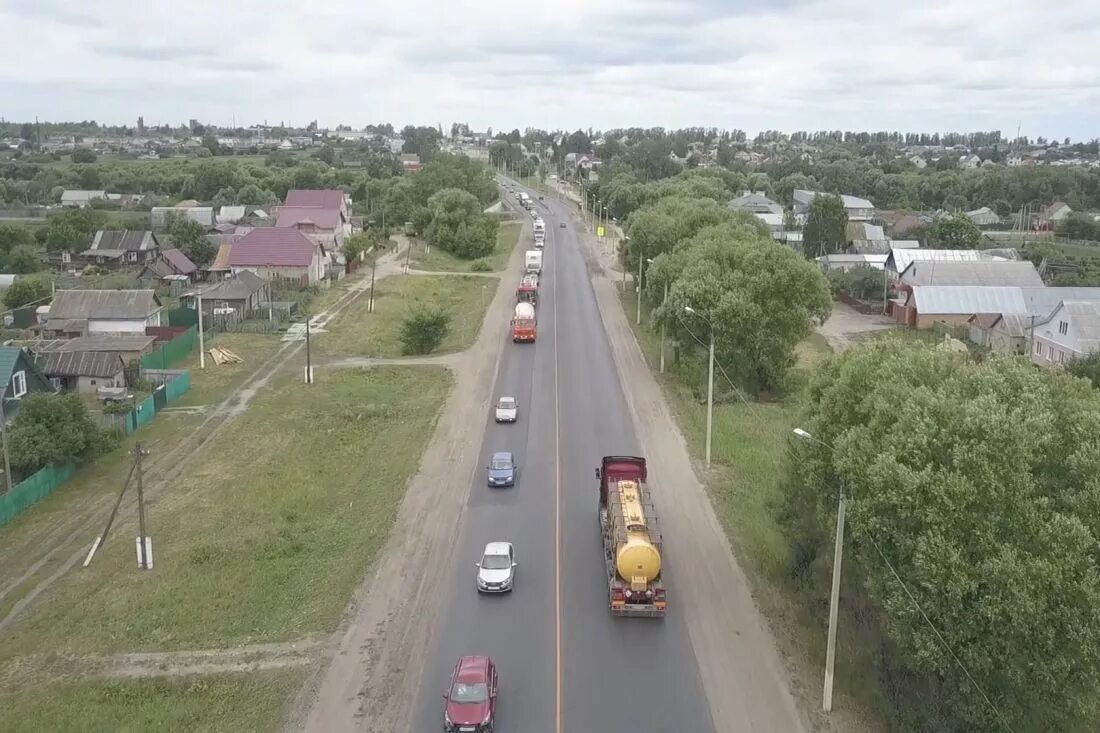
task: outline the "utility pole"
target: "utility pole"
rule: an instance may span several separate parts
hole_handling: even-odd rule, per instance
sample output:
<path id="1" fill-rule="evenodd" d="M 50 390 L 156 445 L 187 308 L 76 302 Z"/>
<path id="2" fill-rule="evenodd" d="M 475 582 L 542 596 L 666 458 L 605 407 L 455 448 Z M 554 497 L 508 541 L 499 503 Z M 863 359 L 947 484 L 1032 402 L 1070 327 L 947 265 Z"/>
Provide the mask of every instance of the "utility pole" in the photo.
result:
<path id="1" fill-rule="evenodd" d="M 659 368 L 660 373 L 665 373 L 665 367 L 666 333 L 666 319 L 662 318 L 661 327 L 660 364 Z M 664 294 L 662 302 L 662 306 L 667 305 L 668 289 L 668 282 L 666 281 L 664 288 Z"/>
<path id="2" fill-rule="evenodd" d="M 152 569 L 152 543 L 146 532 L 144 499 L 143 490 L 143 471 L 142 462 L 143 456 L 149 454 L 140 441 L 135 444 L 134 452 L 135 458 L 135 471 L 137 478 L 138 515 L 139 521 L 138 552 L 138 564 L 141 569 Z"/>
<path id="3" fill-rule="evenodd" d="M 841 483 L 839 499 L 833 563 L 833 570 L 830 599 L 830 611 L 827 641 L 827 653 L 823 692 L 823 711 L 831 712 L 832 706 L 836 639 L 838 620 L 839 597 L 846 509 L 846 494 Z"/>
<path id="4" fill-rule="evenodd" d="M 308 385 L 313 383 L 313 371 L 311 359 L 311 317 L 307 312 L 306 317 L 306 358 L 305 381 Z"/>
<path id="5" fill-rule="evenodd" d="M 200 352 L 200 369 L 205 369 L 205 357 L 204 338 L 203 317 L 202 292 L 200 288 L 198 292 L 197 306 L 198 308 L 198 332 Z"/>
<path id="6" fill-rule="evenodd" d="M 404 269 L 404 273 L 407 274 L 409 273 L 411 253 L 413 241 L 414 240 L 409 236 L 406 251 L 406 257 Z"/>
<path id="7" fill-rule="evenodd" d="M 370 291 L 370 295 L 368 303 L 368 313 L 373 313 L 375 306 L 375 292 L 376 272 L 377 262 L 380 250 L 384 250 L 384 246 L 380 244 L 375 244 L 372 260 L 372 267 Z"/>
<path id="8" fill-rule="evenodd" d="M 641 313 L 642 309 L 641 304 L 642 300 L 643 276 L 643 266 L 644 258 L 640 250 L 638 254 L 639 258 L 637 290 L 637 296 L 636 325 L 640 325 L 641 321 Z"/>
<path id="9" fill-rule="evenodd" d="M 710 468 L 711 463 L 712 428 L 713 420 L 713 398 L 714 376 L 715 348 L 715 337 L 713 325 L 711 325 L 710 330 L 709 356 L 708 379 L 708 396 L 706 424 L 705 460 L 707 468 Z"/>
<path id="10" fill-rule="evenodd" d="M 125 480 L 104 528 L 100 535 L 97 537 L 83 563 L 83 567 L 88 567 L 93 557 L 97 551 L 105 541 L 115 518 L 120 507 L 122 500 L 131 481 L 137 465 L 136 460 L 132 465 Z"/>

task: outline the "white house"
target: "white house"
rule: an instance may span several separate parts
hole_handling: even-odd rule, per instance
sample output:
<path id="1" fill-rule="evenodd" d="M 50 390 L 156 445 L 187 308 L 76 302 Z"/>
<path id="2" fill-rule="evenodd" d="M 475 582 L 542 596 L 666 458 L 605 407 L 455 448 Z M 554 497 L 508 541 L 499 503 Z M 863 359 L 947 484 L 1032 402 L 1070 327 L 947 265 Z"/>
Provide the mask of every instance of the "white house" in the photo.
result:
<path id="1" fill-rule="evenodd" d="M 959 157 L 958 168 L 966 170 L 978 168 L 982 162 L 980 157 L 976 155 L 964 155 Z"/>
<path id="2" fill-rule="evenodd" d="M 999 224 L 1001 220 L 999 216 L 988 207 L 983 207 L 966 213 L 966 215 L 975 225 L 980 227 L 985 226 L 989 226 Z"/>
<path id="3" fill-rule="evenodd" d="M 918 155 L 913 155 L 908 159 L 915 167 L 919 169 L 923 169 L 927 167 L 927 162 L 922 156 Z"/>
<path id="4" fill-rule="evenodd" d="M 1076 301 L 1068 300 L 1060 302 L 1046 319 L 1037 320 L 1033 332 L 1033 346 L 1031 356 L 1033 362 L 1044 366 L 1063 365 L 1075 359 L 1084 357 L 1100 349 L 1100 301 Z"/>
<path id="5" fill-rule="evenodd" d="M 783 206 L 766 196 L 765 192 L 745 191 L 738 197 L 731 200 L 727 203 L 728 208 L 735 210 L 740 210 L 755 214 L 772 214 L 783 215 Z"/>
<path id="6" fill-rule="evenodd" d="M 146 334 L 146 328 L 160 326 L 162 305 L 154 290 L 59 290 L 55 292 L 43 329 L 44 334 L 58 337 L 106 334 Z"/>
<path id="7" fill-rule="evenodd" d="M 100 190 L 95 191 L 91 190 L 66 190 L 62 192 L 61 201 L 62 206 L 70 207 L 83 208 L 89 206 L 92 200 L 109 198 L 106 191 Z"/>

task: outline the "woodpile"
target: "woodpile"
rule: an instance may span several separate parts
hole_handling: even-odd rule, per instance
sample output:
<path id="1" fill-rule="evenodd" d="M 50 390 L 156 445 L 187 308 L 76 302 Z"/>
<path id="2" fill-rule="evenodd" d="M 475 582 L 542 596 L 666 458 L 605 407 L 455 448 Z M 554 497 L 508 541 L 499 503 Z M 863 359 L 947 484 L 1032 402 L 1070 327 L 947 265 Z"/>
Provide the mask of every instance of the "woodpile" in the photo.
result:
<path id="1" fill-rule="evenodd" d="M 233 352 L 227 349 L 215 347 L 208 350 L 208 352 L 217 365 L 238 364 L 243 363 L 243 360 Z"/>

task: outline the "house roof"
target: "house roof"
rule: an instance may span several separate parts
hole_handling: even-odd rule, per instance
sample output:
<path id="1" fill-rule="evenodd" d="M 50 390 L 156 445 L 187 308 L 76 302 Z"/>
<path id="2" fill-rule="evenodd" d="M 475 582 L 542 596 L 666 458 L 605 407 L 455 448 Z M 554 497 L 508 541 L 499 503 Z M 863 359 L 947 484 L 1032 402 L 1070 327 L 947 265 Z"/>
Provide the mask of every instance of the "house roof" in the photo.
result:
<path id="1" fill-rule="evenodd" d="M 882 241 L 887 240 L 883 227 L 863 222 L 848 222 L 846 229 L 846 238 L 850 241 L 860 240 L 863 241 Z"/>
<path id="2" fill-rule="evenodd" d="M 847 253 L 840 253 L 821 256 L 817 257 L 816 261 L 825 265 L 849 265 L 866 266 L 882 270 L 887 257 L 885 254 Z"/>
<path id="3" fill-rule="evenodd" d="M 919 315 L 945 315 L 985 313 L 1027 313 L 1027 304 L 1019 287 L 975 286 L 930 286 L 914 285 L 909 302 L 915 303 Z"/>
<path id="4" fill-rule="evenodd" d="M 123 371 L 125 365 L 121 355 L 115 352 L 52 351 L 36 354 L 34 362 L 47 377 L 71 377 L 76 376 L 99 377 L 114 377 Z"/>
<path id="5" fill-rule="evenodd" d="M 96 233 L 89 249 L 81 254 L 88 255 L 111 256 L 117 257 L 126 252 L 135 251 L 153 251 L 159 246 L 153 233 L 147 230 L 101 230 Z"/>
<path id="6" fill-rule="evenodd" d="M 319 228 L 335 230 L 341 226 L 341 215 L 339 209 L 334 209 L 311 207 L 298 207 L 284 206 L 279 209 L 276 227 L 292 227 L 302 224 L 312 223 Z"/>
<path id="7" fill-rule="evenodd" d="M 229 256 L 229 266 L 238 266 L 309 267 L 312 263 L 318 245 L 297 229 L 276 227 L 272 228 L 256 228 L 233 244 Z"/>
<path id="8" fill-rule="evenodd" d="M 1069 315 L 1079 341 L 1086 345 L 1093 346 L 1100 345 L 1100 301 L 1063 301 L 1060 307 L 1052 313 L 1052 317 L 1060 311 Z"/>
<path id="9" fill-rule="evenodd" d="M 992 313 L 994 314 L 974 314 L 968 319 L 968 323 L 973 323 L 987 329 L 991 328 L 1002 318 L 1001 314 Z"/>
<path id="10" fill-rule="evenodd" d="M 246 300 L 264 287 L 265 281 L 250 271 L 245 270 L 214 285 L 205 288 L 201 291 L 203 299 L 236 300 Z"/>
<path id="11" fill-rule="evenodd" d="M 900 273 L 904 271 L 912 261 L 927 261 L 931 260 L 944 261 L 970 261 L 1003 259 L 979 250 L 951 250 L 899 248 L 895 247 L 890 250 L 890 255 L 886 265 L 887 269 Z"/>
<path id="12" fill-rule="evenodd" d="M 161 308 L 161 304 L 154 291 L 150 289 L 141 290 L 59 290 L 55 292 L 50 308 L 49 315 L 50 320 L 127 319 L 145 318 Z"/>
<path id="13" fill-rule="evenodd" d="M 967 261 L 931 261 L 912 261 L 900 275 L 902 281 L 911 285 L 965 285 L 998 286 L 1042 287 L 1044 283 L 1032 263 L 1027 261 L 1009 261 L 989 260 Z"/>
<path id="14" fill-rule="evenodd" d="M 87 202 L 93 199 L 102 198 L 106 198 L 107 194 L 102 190 L 66 190 L 62 192 L 61 202 Z"/>
<path id="15" fill-rule="evenodd" d="M 745 191 L 742 195 L 731 200 L 727 204 L 728 207 L 734 209 L 746 209 L 751 211 L 762 210 L 781 214 L 783 209 L 781 205 L 767 197 L 763 192 L 749 191 Z"/>
<path id="16" fill-rule="evenodd" d="M 156 339 L 152 336 L 125 334 L 114 335 L 102 334 L 68 339 L 60 339 L 42 342 L 35 346 L 34 350 L 38 353 L 61 351 L 107 352 L 144 352 Z"/>
<path id="17" fill-rule="evenodd" d="M 16 370 L 22 357 L 28 371 L 27 378 L 27 387 L 29 393 L 36 378 L 43 390 L 54 391 L 48 380 L 42 373 L 29 353 L 21 347 L 11 346 L 0 346 L 0 387 L 6 387 Z M 20 400 L 9 396 L 5 393 L 3 401 L 4 405 L 4 420 L 11 420 L 19 409 Z"/>
<path id="18" fill-rule="evenodd" d="M 784 218 L 782 214 L 772 213 L 765 213 L 757 212 L 752 215 L 762 222 L 767 226 L 772 227 L 782 227 L 784 222 Z"/>
<path id="19" fill-rule="evenodd" d="M 165 250 L 161 253 L 162 257 L 170 264 L 177 273 L 185 275 L 189 275 L 195 272 L 198 268 L 181 250 L 174 248 Z"/>
<path id="20" fill-rule="evenodd" d="M 246 207 L 243 205 L 238 205 L 234 206 L 222 206 L 216 216 L 216 220 L 220 223 L 232 223 L 244 218 L 246 215 Z"/>
<path id="21" fill-rule="evenodd" d="M 242 238 L 238 235 L 233 234 L 231 235 L 212 235 L 211 239 L 217 239 L 223 237 L 230 237 L 234 241 L 226 242 L 218 242 L 219 248 L 217 253 L 212 263 L 206 269 L 210 271 L 227 270 L 231 267 L 229 263 L 233 242 Z"/>
<path id="22" fill-rule="evenodd" d="M 340 210 L 344 207 L 345 195 L 342 190 L 334 189 L 325 189 L 323 190 L 292 190 L 288 191 L 285 202 L 285 207 L 304 207 Z"/>
<path id="23" fill-rule="evenodd" d="M 844 194 L 838 194 L 845 209 L 861 209 L 874 208 L 874 205 L 868 199 Z M 819 192 L 797 189 L 792 192 L 794 200 L 804 204 L 809 204 Z"/>

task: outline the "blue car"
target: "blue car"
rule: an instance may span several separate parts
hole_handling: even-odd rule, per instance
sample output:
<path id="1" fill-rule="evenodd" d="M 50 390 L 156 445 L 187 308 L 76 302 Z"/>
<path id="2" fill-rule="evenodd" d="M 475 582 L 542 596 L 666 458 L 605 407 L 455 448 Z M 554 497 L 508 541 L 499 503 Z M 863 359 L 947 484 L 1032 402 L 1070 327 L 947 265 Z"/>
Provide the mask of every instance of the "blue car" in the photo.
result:
<path id="1" fill-rule="evenodd" d="M 514 487 L 517 467 L 512 452 L 496 452 L 492 456 L 487 467 L 487 479 L 489 487 Z"/>

